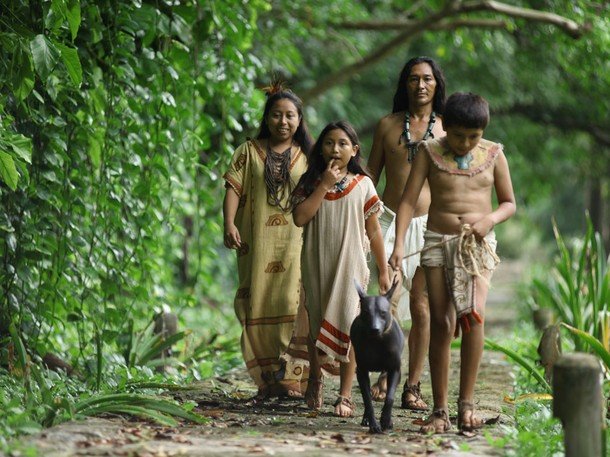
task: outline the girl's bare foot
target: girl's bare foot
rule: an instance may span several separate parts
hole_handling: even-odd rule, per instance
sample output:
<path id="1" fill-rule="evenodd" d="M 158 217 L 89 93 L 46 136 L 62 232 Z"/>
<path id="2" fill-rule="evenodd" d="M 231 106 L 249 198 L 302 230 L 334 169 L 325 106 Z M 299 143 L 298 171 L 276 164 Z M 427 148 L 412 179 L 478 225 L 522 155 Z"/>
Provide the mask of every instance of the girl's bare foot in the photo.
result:
<path id="1" fill-rule="evenodd" d="M 351 417 L 354 415 L 355 407 L 354 403 L 352 402 L 351 398 L 339 395 L 337 399 L 334 404 L 335 409 L 334 414 L 339 417 Z"/>
<path id="2" fill-rule="evenodd" d="M 378 379 L 376 383 L 371 386 L 371 396 L 374 401 L 380 401 L 385 400 L 387 391 L 387 372 L 381 372 Z"/>

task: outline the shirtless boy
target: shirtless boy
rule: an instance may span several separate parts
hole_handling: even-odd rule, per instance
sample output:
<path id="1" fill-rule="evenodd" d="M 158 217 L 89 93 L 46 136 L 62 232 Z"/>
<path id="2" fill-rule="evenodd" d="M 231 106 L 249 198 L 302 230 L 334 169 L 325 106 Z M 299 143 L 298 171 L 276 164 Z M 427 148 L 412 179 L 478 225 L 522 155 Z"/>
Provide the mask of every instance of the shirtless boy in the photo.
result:
<path id="1" fill-rule="evenodd" d="M 508 164 L 501 145 L 481 138 L 489 120 L 488 103 L 480 96 L 469 93 L 456 93 L 449 97 L 445 106 L 443 120 L 446 137 L 423 142 L 420 146 L 398 208 L 396 226 L 396 243 L 390 258 L 391 267 L 399 266 L 405 254 L 404 236 L 418 207 L 418 198 L 427 179 L 431 198 L 424 250 L 421 256 L 421 264 L 425 271 L 429 297 L 431 322 L 429 356 L 434 406 L 432 413 L 421 428 L 422 432 L 442 433 L 450 428 L 448 408 L 448 381 L 451 341 L 458 320 L 463 330 L 458 407 L 458 429 L 468 431 L 481 427 L 483 422 L 474 412 L 474 390 L 483 349 L 484 331 L 483 323 L 489 280 L 498 260 L 495 254 L 495 239 L 494 226 L 506 220 L 515 213 L 516 207 Z M 459 255 L 472 252 L 477 260 L 473 263 L 466 259 L 463 264 Z M 498 204 L 497 209 L 492 209 L 492 192 L 495 188 Z M 475 243 L 466 245 L 471 240 L 474 235 Z"/>
<path id="2" fill-rule="evenodd" d="M 443 74 L 437 64 L 429 57 L 417 57 L 408 61 L 401 72 L 394 97 L 393 112 L 380 120 L 376 129 L 368 164 L 373 180 L 376 186 L 385 167 L 386 183 L 382 198 L 387 211 L 380 217 L 387 254 L 391 253 L 394 246 L 394 220 L 407 179 L 410 173 L 418 142 L 430 138 L 438 138 L 444 135 L 441 116 L 445 100 L 445 83 Z M 408 375 L 404 385 L 401 406 L 408 409 L 427 410 L 427 405 L 420 394 L 420 382 L 429 342 L 429 313 L 424 274 L 419 265 L 419 255 L 413 255 L 403 261 L 401 266 L 396 269 L 404 287 L 409 293 L 409 304 L 412 323 L 408 339 L 409 357 Z M 409 254 L 423 248 L 423 239 L 430 200 L 430 191 L 426 182 L 415 207 L 414 218 L 405 237 L 415 243 L 409 243 Z M 386 384 L 385 373 L 372 388 L 372 398 L 381 399 L 385 396 Z M 405 300 L 400 297 L 407 298 L 400 287 L 392 300 L 395 313 Z"/>

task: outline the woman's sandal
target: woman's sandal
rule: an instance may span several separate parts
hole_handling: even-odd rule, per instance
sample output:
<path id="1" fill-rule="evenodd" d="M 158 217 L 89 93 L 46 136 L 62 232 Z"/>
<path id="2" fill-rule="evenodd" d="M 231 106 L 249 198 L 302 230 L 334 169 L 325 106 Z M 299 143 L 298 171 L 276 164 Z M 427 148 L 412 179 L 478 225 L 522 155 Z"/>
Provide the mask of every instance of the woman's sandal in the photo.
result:
<path id="1" fill-rule="evenodd" d="M 401 399 L 401 408 L 406 409 L 418 411 L 424 411 L 428 410 L 428 406 L 423 399 L 421 395 L 420 382 L 415 385 L 410 385 L 407 383 L 405 383 L 402 394 Z M 410 400 L 407 398 L 410 394 L 415 399 Z"/>
<path id="2" fill-rule="evenodd" d="M 335 409 L 334 415 L 338 417 L 353 417 L 355 410 L 355 405 L 350 397 L 346 397 L 341 395 L 339 395 L 333 405 Z M 347 408 L 349 411 L 345 414 L 341 414 L 341 408 Z"/>
<path id="3" fill-rule="evenodd" d="M 432 413 L 422 424 L 420 429 L 420 433 L 432 434 L 448 432 L 451 428 L 451 422 L 450 422 L 447 410 L 443 408 L 434 409 Z"/>
<path id="4" fill-rule="evenodd" d="M 309 408 L 314 410 L 318 410 L 322 407 L 323 403 L 323 378 L 317 379 L 313 378 L 309 378 L 307 387 L 304 398 L 305 396 L 306 403 Z"/>
<path id="5" fill-rule="evenodd" d="M 277 396 L 280 398 L 293 398 L 297 399 L 300 398 L 304 398 L 301 389 L 301 382 L 297 380 L 286 381 L 284 380 L 277 383 Z"/>
<path id="6" fill-rule="evenodd" d="M 485 421 L 475 416 L 474 408 L 474 404 L 472 402 L 464 400 L 458 400 L 458 411 L 457 418 L 458 428 L 460 431 L 471 432 L 477 429 L 481 428 L 485 425 Z M 470 413 L 470 424 L 468 425 L 464 423 L 464 417 L 466 413 Z"/>

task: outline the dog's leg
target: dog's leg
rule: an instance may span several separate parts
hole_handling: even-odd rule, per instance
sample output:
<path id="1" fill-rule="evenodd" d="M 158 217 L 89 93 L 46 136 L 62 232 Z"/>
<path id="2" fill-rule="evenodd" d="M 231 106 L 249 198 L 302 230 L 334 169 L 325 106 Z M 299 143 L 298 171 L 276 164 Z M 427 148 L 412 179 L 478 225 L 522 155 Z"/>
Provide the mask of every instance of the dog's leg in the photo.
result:
<path id="1" fill-rule="evenodd" d="M 364 413 L 361 425 L 366 426 L 368 425 L 370 433 L 381 433 L 381 429 L 375 417 L 372 400 L 370 389 L 370 384 L 369 373 L 367 370 L 357 367 L 356 374 L 357 372 L 357 377 L 364 404 Z"/>
<path id="2" fill-rule="evenodd" d="M 380 421 L 381 429 L 385 431 L 393 429 L 392 416 L 392 411 L 396 390 L 400 380 L 400 369 L 396 370 L 388 370 L 387 386 L 388 386 L 386 397 L 382 411 Z"/>

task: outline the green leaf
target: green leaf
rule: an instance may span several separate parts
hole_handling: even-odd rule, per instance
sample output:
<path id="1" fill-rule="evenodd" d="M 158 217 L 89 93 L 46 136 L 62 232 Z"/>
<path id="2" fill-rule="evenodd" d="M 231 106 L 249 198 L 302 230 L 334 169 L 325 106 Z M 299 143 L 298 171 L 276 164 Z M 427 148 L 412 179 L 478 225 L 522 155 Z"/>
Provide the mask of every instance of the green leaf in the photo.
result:
<path id="1" fill-rule="evenodd" d="M 492 341 L 488 339 L 485 339 L 485 346 L 493 350 L 502 352 L 516 362 L 532 375 L 544 389 L 548 392 L 552 391 L 551 387 L 538 370 L 529 362 L 519 354 Z"/>
<path id="2" fill-rule="evenodd" d="M 52 0 L 51 5 L 51 10 L 58 16 L 62 19 L 65 19 L 67 14 L 67 6 L 65 0 Z"/>
<path id="3" fill-rule="evenodd" d="M 150 361 L 154 357 L 159 354 L 164 350 L 171 347 L 172 345 L 181 340 L 191 333 L 189 330 L 185 330 L 172 335 L 166 338 L 161 337 L 160 339 L 156 340 L 153 346 L 145 353 L 140 356 L 137 362 L 138 365 L 143 365 Z"/>
<path id="4" fill-rule="evenodd" d="M 13 57 L 16 70 L 12 75 L 12 85 L 15 96 L 20 100 L 24 100 L 30 93 L 34 87 L 35 77 L 33 66 L 29 51 L 20 45 L 16 47 Z"/>
<path id="5" fill-rule="evenodd" d="M 19 176 L 17 172 L 13 158 L 7 153 L 3 151 L 0 151 L 0 176 L 7 186 L 13 190 L 16 190 Z"/>
<path id="6" fill-rule="evenodd" d="M 27 353 L 22 339 L 15 325 L 12 322 L 9 326 L 9 332 L 12 338 L 13 344 L 15 348 L 17 354 L 20 367 L 25 371 L 27 366 Z"/>
<path id="7" fill-rule="evenodd" d="M 606 367 L 610 369 L 610 352 L 603 346 L 602 342 L 590 334 L 584 331 L 580 330 L 565 323 L 561 323 L 561 325 L 568 329 L 572 333 L 577 336 L 589 345 L 598 356 L 602 360 Z"/>
<path id="8" fill-rule="evenodd" d="M 30 41 L 30 48 L 33 58 L 36 71 L 45 84 L 49 75 L 53 70 L 59 58 L 59 52 L 53 44 L 43 35 L 39 34 L 34 39 Z"/>
<path id="9" fill-rule="evenodd" d="M 80 87 L 82 80 L 82 69 L 77 50 L 73 48 L 66 46 L 60 43 L 55 43 L 55 45 L 59 51 L 61 55 L 62 60 L 65 66 L 72 81 L 76 87 Z"/>
<path id="10" fill-rule="evenodd" d="M 10 145 L 12 149 L 18 157 L 26 163 L 31 164 L 32 146 L 32 140 L 22 135 L 18 134 L 19 135 L 12 135 L 10 138 Z"/>
<path id="11" fill-rule="evenodd" d="M 70 0 L 67 7 L 66 16 L 69 24 L 72 40 L 72 42 L 76 38 L 81 21 L 81 13 L 80 2 L 76 0 Z"/>

